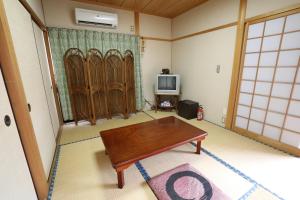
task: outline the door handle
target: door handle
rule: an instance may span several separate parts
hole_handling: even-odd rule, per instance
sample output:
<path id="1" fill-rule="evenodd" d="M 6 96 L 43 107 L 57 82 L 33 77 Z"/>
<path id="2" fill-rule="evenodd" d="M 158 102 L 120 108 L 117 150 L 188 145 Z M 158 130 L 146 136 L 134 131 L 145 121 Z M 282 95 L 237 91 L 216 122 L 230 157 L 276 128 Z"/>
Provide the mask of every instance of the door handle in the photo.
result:
<path id="1" fill-rule="evenodd" d="M 31 107 L 30 103 L 27 104 L 29 112 L 31 112 Z"/>
<path id="2" fill-rule="evenodd" d="M 11 125 L 11 120 L 9 116 L 7 115 L 5 115 L 4 120 L 5 125 L 8 127 Z"/>

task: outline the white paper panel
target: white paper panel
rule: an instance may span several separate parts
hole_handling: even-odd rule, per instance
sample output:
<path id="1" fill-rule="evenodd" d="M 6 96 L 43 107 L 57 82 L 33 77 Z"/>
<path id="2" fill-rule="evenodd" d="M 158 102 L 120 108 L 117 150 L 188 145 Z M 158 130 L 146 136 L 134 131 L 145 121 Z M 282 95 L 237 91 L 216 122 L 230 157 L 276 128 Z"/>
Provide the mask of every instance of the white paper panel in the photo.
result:
<path id="1" fill-rule="evenodd" d="M 300 85 L 294 85 L 294 87 L 292 97 L 293 99 L 297 99 L 300 100 Z"/>
<path id="2" fill-rule="evenodd" d="M 298 32 L 296 32 L 284 34 L 282 44 L 281 49 L 287 49 L 300 48 L 300 31 Z"/>
<path id="3" fill-rule="evenodd" d="M 294 117 L 287 115 L 286 122 L 284 128 L 294 131 L 299 132 L 300 134 L 300 118 L 296 117 Z"/>
<path id="4" fill-rule="evenodd" d="M 249 123 L 248 130 L 257 134 L 261 134 L 263 126 L 263 124 L 261 123 L 250 120 Z"/>
<path id="5" fill-rule="evenodd" d="M 259 61 L 259 66 L 275 66 L 276 64 L 277 52 L 268 52 L 264 53 L 261 53 L 260 62 Z"/>
<path id="6" fill-rule="evenodd" d="M 282 114 L 274 113 L 272 112 L 268 112 L 267 115 L 266 119 L 266 123 L 269 124 L 281 127 L 283 125 L 284 119 L 284 115 Z"/>
<path id="7" fill-rule="evenodd" d="M 264 22 L 256 24 L 254 24 L 249 26 L 248 33 L 248 38 L 258 37 L 263 35 Z"/>
<path id="8" fill-rule="evenodd" d="M 237 115 L 240 116 L 244 117 L 249 118 L 250 107 L 239 105 L 238 106 L 237 111 Z"/>
<path id="9" fill-rule="evenodd" d="M 263 135 L 267 137 L 275 140 L 279 140 L 280 135 L 281 131 L 281 129 L 274 127 L 266 125 L 265 124 Z"/>
<path id="10" fill-rule="evenodd" d="M 254 81 L 241 81 L 241 84 L 240 91 L 243 92 L 253 93 L 254 85 Z"/>
<path id="11" fill-rule="evenodd" d="M 298 62 L 300 54 L 300 50 L 296 50 L 292 51 L 281 51 L 279 56 L 278 65 L 279 66 L 297 66 L 298 64 Z"/>
<path id="12" fill-rule="evenodd" d="M 256 76 L 256 74 L 257 68 L 252 68 L 254 67 L 248 68 L 250 67 L 244 67 L 243 72 L 243 74 L 242 79 L 255 80 Z"/>
<path id="13" fill-rule="evenodd" d="M 290 101 L 289 110 L 288 109 L 288 114 L 295 115 L 300 117 L 300 102 L 298 101 Z M 300 127 L 300 124 L 299 125 Z"/>
<path id="14" fill-rule="evenodd" d="M 284 130 L 283 131 L 281 141 L 281 142 L 294 146 L 298 148 L 300 148 L 300 134 L 299 134 L 292 132 Z"/>
<path id="15" fill-rule="evenodd" d="M 296 69 L 297 68 L 277 68 L 275 78 L 275 82 L 293 82 L 294 80 Z"/>
<path id="16" fill-rule="evenodd" d="M 252 95 L 248 94 L 240 93 L 239 100 L 239 104 L 249 105 L 250 106 L 251 105 Z"/>
<path id="17" fill-rule="evenodd" d="M 268 97 L 254 95 L 253 102 L 253 107 L 257 107 L 259 108 L 266 109 L 268 104 Z"/>
<path id="18" fill-rule="evenodd" d="M 253 39 L 247 40 L 246 52 L 259 52 L 260 50 L 261 40 L 263 39 L 259 38 L 256 38 L 258 39 Z"/>
<path id="19" fill-rule="evenodd" d="M 285 32 L 291 31 L 300 30 L 300 13 L 296 13 L 298 14 L 294 14 L 287 17 L 287 19 L 285 27 Z"/>
<path id="20" fill-rule="evenodd" d="M 296 79 L 296 83 L 300 83 L 300 70 L 299 68 Z"/>
<path id="21" fill-rule="evenodd" d="M 247 128 L 248 119 L 247 119 L 240 117 L 236 117 L 236 121 L 235 126 L 245 129 Z"/>
<path id="22" fill-rule="evenodd" d="M 268 95 L 270 94 L 271 87 L 271 83 L 260 82 L 256 82 L 255 94 Z"/>
<path id="23" fill-rule="evenodd" d="M 277 36 L 264 37 L 263 41 L 262 50 L 263 51 L 265 51 L 278 50 L 279 48 L 281 35 L 275 35 Z"/>
<path id="24" fill-rule="evenodd" d="M 258 65 L 258 61 L 259 55 L 258 53 L 254 53 L 252 54 L 245 54 L 244 65 L 245 66 L 256 66 Z"/>
<path id="25" fill-rule="evenodd" d="M 276 98 L 272 98 L 272 97 L 270 98 L 269 109 L 271 111 L 275 111 L 285 113 L 287 108 L 288 102 L 288 100 Z"/>
<path id="26" fill-rule="evenodd" d="M 273 78 L 274 68 L 259 68 L 257 78 L 257 80 L 264 81 L 272 81 Z"/>
<path id="27" fill-rule="evenodd" d="M 266 22 L 265 32 L 264 35 L 278 34 L 282 32 L 283 31 L 284 17 L 276 19 L 273 20 L 267 21 Z"/>
<path id="28" fill-rule="evenodd" d="M 253 108 L 252 107 L 251 112 L 250 119 L 252 119 L 263 122 L 265 117 L 266 111 L 261 110 Z"/>
<path id="29" fill-rule="evenodd" d="M 291 91 L 292 87 L 292 84 L 286 84 L 278 83 L 274 83 L 273 85 L 272 96 L 278 97 L 282 97 L 289 98 L 290 96 Z"/>

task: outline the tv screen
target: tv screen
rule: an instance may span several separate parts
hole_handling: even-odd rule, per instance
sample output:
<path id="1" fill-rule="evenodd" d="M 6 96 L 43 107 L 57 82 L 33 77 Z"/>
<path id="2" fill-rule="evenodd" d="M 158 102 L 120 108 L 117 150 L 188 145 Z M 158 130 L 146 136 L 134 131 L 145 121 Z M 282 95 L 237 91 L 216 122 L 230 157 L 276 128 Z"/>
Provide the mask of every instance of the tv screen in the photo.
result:
<path id="1" fill-rule="evenodd" d="M 158 79 L 158 90 L 176 90 L 176 76 L 159 76 Z"/>

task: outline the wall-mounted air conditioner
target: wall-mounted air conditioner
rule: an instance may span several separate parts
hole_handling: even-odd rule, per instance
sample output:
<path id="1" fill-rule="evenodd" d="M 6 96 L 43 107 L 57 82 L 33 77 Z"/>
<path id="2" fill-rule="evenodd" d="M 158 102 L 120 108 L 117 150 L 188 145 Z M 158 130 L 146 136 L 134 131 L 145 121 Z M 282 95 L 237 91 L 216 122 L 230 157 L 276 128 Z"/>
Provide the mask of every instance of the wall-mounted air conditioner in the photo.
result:
<path id="1" fill-rule="evenodd" d="M 99 27 L 110 28 L 117 28 L 118 22 L 118 15 L 114 13 L 102 12 L 98 11 L 75 8 L 75 16 L 76 24 L 88 25 L 101 26 Z"/>

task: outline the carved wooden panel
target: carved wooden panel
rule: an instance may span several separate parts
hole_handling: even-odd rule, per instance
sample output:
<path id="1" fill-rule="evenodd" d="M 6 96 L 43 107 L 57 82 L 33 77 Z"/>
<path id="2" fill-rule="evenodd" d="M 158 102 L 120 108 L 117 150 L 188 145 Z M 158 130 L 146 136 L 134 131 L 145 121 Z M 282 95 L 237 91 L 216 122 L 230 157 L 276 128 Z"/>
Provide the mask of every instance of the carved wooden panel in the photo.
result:
<path id="1" fill-rule="evenodd" d="M 85 59 L 83 53 L 79 49 L 75 48 L 71 48 L 66 52 L 64 56 L 64 60 L 67 78 L 68 86 L 69 93 L 72 106 L 73 115 L 76 125 L 79 120 L 87 120 L 91 121 L 91 110 L 89 94 L 89 89 L 88 77 L 87 69 L 85 65 Z"/>
<path id="2" fill-rule="evenodd" d="M 106 81 L 107 85 L 107 91 L 108 109 L 110 117 L 115 114 L 121 113 L 126 117 L 127 117 L 126 110 L 125 79 L 125 70 L 123 61 L 123 57 L 119 51 L 115 49 L 111 49 L 106 53 L 105 58 Z"/>
<path id="3" fill-rule="evenodd" d="M 134 59 L 132 52 L 130 50 L 126 50 L 124 54 L 125 72 L 126 90 L 126 95 L 127 109 L 127 113 L 131 113 L 136 112 L 135 95 L 135 83 Z"/>
<path id="4" fill-rule="evenodd" d="M 106 90 L 106 79 L 105 66 L 104 59 L 102 54 L 99 50 L 95 49 L 90 49 L 87 53 L 87 61 L 89 80 L 90 89 L 91 101 L 93 117 L 93 121 L 96 122 L 96 119 L 107 117 L 108 113 L 107 105 Z"/>

